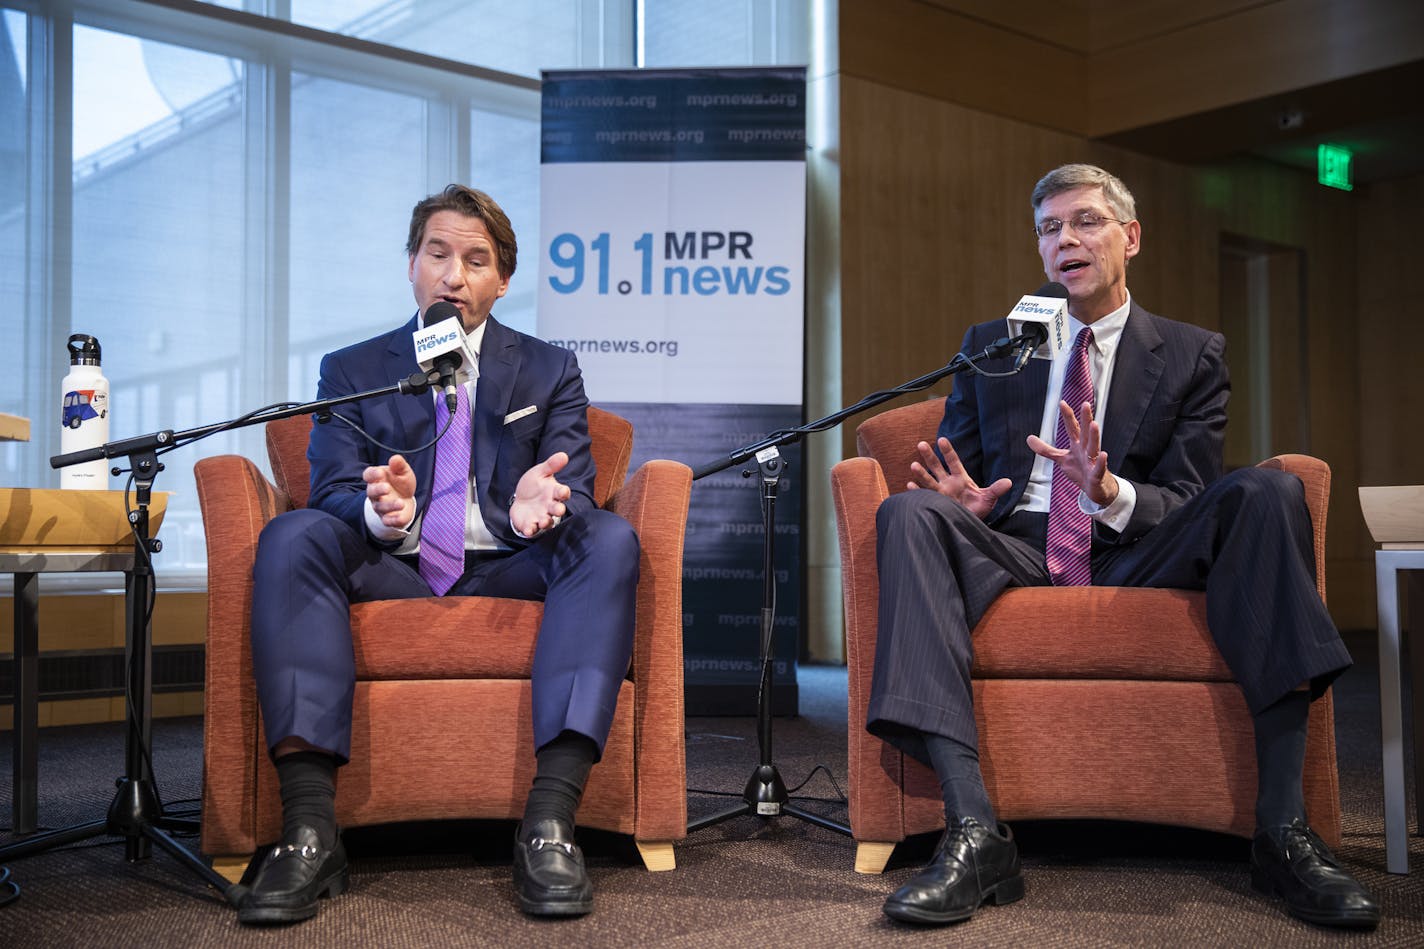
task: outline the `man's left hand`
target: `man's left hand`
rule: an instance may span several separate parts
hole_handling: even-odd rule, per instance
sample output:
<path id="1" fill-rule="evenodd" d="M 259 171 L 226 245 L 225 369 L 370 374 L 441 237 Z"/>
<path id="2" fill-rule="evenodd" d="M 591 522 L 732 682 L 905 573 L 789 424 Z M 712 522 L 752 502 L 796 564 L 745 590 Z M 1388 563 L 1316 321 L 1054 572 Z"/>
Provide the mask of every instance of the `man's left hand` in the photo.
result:
<path id="1" fill-rule="evenodd" d="M 1069 438 L 1068 447 L 1058 448 L 1048 444 L 1035 435 L 1028 436 L 1027 443 L 1031 450 L 1053 462 L 1093 503 L 1105 508 L 1117 498 L 1119 488 L 1116 478 L 1107 470 L 1108 456 L 1101 449 L 1101 427 L 1094 417 L 1091 403 L 1083 403 L 1077 416 L 1065 401 L 1060 401 L 1060 414 Z"/>
<path id="2" fill-rule="evenodd" d="M 561 451 L 555 453 L 543 462 L 532 466 L 519 480 L 510 512 L 511 525 L 523 536 L 531 537 L 554 526 L 554 519 L 561 517 L 568 511 L 564 503 L 571 495 L 570 488 L 557 480 L 555 476 L 566 466 L 569 460 L 567 453 Z"/>

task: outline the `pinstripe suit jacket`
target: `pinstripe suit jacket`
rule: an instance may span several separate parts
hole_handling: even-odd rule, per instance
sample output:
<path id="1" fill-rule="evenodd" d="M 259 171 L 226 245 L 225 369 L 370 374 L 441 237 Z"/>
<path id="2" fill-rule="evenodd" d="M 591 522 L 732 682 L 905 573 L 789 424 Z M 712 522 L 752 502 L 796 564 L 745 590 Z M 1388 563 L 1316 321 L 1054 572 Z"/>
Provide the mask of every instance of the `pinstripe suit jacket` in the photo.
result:
<path id="1" fill-rule="evenodd" d="M 1130 522 L 1120 535 L 1099 525 L 1095 530 L 1094 544 L 1130 543 L 1221 475 L 1229 380 L 1224 358 L 1225 339 L 1221 334 L 1152 314 L 1133 302 L 1121 338 L 1110 387 L 1102 444 L 1111 472 L 1134 483 L 1138 496 Z M 1013 487 L 994 507 L 986 521 L 994 527 L 1013 512 L 1028 482 L 1035 457 L 1026 442 L 1027 435 L 1038 433 L 1047 393 L 1049 362 L 1032 359 L 1021 374 L 1007 378 L 987 378 L 965 372 L 957 375 L 938 434 L 949 439 L 969 475 L 981 486 L 1007 476 Z M 1006 334 L 1004 319 L 970 327 L 961 352 L 972 355 Z M 1007 369 L 1009 360 L 1001 366 L 986 364 L 986 369 Z"/>

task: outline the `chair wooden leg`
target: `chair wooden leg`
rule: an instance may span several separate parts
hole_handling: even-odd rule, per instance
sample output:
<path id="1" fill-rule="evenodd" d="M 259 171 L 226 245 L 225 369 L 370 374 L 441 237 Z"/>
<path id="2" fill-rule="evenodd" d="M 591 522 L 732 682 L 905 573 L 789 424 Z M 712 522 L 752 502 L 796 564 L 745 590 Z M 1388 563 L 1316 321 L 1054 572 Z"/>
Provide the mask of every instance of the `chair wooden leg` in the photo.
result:
<path id="1" fill-rule="evenodd" d="M 857 873 L 868 874 L 878 874 L 883 872 L 896 845 L 895 842 L 858 841 L 854 868 Z"/>
<path id="2" fill-rule="evenodd" d="M 654 841 L 634 840 L 647 870 L 653 872 L 674 870 L 676 865 L 672 841 Z"/>
<path id="3" fill-rule="evenodd" d="M 252 853 L 247 855 L 216 856 L 212 858 L 212 867 L 221 876 L 233 883 L 238 883 L 246 870 L 253 857 Z"/>

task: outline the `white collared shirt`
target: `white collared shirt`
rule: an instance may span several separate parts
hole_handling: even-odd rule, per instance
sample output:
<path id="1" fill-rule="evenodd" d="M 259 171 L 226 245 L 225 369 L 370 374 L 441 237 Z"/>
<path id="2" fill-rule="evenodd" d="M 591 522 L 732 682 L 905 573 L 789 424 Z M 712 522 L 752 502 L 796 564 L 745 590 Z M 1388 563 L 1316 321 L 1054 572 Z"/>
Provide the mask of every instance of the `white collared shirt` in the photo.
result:
<path id="1" fill-rule="evenodd" d="M 1089 347 L 1089 362 L 1094 391 L 1094 417 L 1102 427 L 1106 419 L 1109 392 L 1118 349 L 1131 306 L 1131 295 L 1121 307 L 1091 324 L 1094 339 Z M 1118 476 L 1119 494 L 1110 505 L 1101 508 L 1080 492 L 1079 507 L 1109 528 L 1120 531 L 1127 526 L 1135 505 L 1136 495 L 1134 485 Z M 1039 433 L 1039 438 L 1050 445 L 1056 444 L 1056 432 L 1060 415 L 1059 401 L 1069 359 L 1063 358 L 1052 361 Z M 1049 511 L 1053 462 L 1036 454 L 1029 481 L 1014 511 Z M 1086 325 L 1069 314 L 1069 337 L 1075 341 L 1079 332 Z M 1113 459 L 1109 459 L 1110 470 Z"/>
<path id="2" fill-rule="evenodd" d="M 365 506 L 365 521 L 372 538 L 384 541 L 402 540 L 395 553 L 402 554 L 418 553 L 419 548 L 419 515 L 403 529 L 385 525 L 374 511 L 371 500 L 367 498 Z M 487 319 L 465 336 L 465 357 L 457 374 L 457 382 L 465 387 L 472 419 L 474 413 L 479 372 L 480 353 Z M 467 550 L 498 550 L 505 549 L 487 528 L 476 500 L 476 483 L 472 474 L 468 486 L 466 518 L 465 545 Z M 432 386 L 432 400 L 444 399 L 443 391 Z"/>

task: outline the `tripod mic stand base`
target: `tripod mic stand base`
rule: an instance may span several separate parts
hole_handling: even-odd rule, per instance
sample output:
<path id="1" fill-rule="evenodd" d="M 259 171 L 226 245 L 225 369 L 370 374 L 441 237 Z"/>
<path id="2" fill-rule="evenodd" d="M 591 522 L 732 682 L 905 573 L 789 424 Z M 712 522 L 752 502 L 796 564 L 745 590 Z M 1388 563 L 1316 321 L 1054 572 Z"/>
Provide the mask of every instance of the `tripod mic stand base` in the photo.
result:
<path id="1" fill-rule="evenodd" d="M 754 770 L 745 788 L 742 804 L 688 823 L 688 833 L 743 815 L 752 815 L 767 819 L 784 815 L 795 817 L 829 830 L 849 836 L 851 832 L 848 827 L 800 808 L 789 801 L 789 793 L 775 765 L 761 764 Z"/>
<path id="2" fill-rule="evenodd" d="M 118 791 L 110 807 L 106 818 L 36 835 L 32 838 L 0 847 L 0 861 L 26 856 L 92 838 L 106 835 L 125 838 L 125 857 L 130 863 L 147 859 L 151 852 L 151 844 L 155 844 L 220 892 L 234 906 L 243 892 L 170 835 L 169 830 L 189 831 L 197 829 L 195 822 L 162 816 L 152 784 L 145 781 L 125 778 L 118 782 Z"/>
<path id="3" fill-rule="evenodd" d="M 780 816 L 789 798 L 784 782 L 774 765 L 761 765 L 753 773 L 747 784 L 743 795 L 751 813 L 764 817 Z"/>

